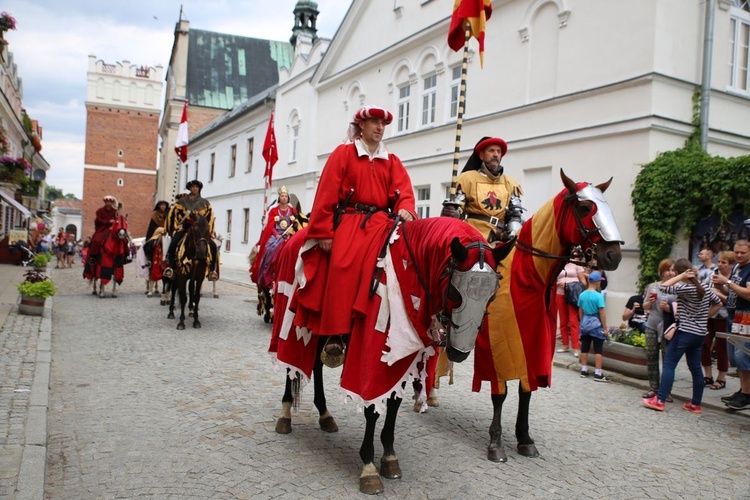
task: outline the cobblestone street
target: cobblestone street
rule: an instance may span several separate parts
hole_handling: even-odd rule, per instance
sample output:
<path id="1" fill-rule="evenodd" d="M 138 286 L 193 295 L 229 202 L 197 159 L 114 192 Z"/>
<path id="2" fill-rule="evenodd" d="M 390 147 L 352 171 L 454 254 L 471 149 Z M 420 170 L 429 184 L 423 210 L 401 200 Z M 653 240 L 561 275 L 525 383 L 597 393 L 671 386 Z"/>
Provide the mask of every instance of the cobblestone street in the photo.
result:
<path id="1" fill-rule="evenodd" d="M 326 369 L 328 405 L 341 430 L 331 435 L 319 430 L 310 387 L 303 392 L 303 404 L 293 418 L 293 434 L 282 436 L 274 432 L 285 376 L 273 369 L 267 350 L 270 328 L 256 314 L 252 289 L 219 281 L 219 300 L 206 293 L 201 303 L 202 329 L 175 330 L 176 321 L 166 319 L 167 308 L 143 294 L 142 284 L 129 276 L 117 299 L 101 299 L 91 296 L 76 269 L 54 272 L 59 292 L 54 298 L 45 491 L 47 499 L 164 498 L 350 498 L 358 495 L 359 451 L 365 420 L 355 405 L 341 402 L 335 382 L 341 371 Z M 440 390 L 441 406 L 418 416 L 405 401 L 397 423 L 396 448 L 405 477 L 385 483 L 385 498 L 750 498 L 750 467 L 746 458 L 750 439 L 750 421 L 743 415 L 707 407 L 701 416 L 682 411 L 678 400 L 663 414 L 640 407 L 640 389 L 619 383 L 601 384 L 579 378 L 574 370 L 555 368 L 553 389 L 539 391 L 532 399 L 532 432 L 542 456 L 531 460 L 516 454 L 513 433 L 516 402 L 514 385 L 506 405 L 503 439 L 510 459 L 506 464 L 486 461 L 491 405 L 488 392 L 470 393 L 471 364 L 470 360 L 456 368 L 456 384 Z M 376 442 L 376 457 L 383 451 Z"/>

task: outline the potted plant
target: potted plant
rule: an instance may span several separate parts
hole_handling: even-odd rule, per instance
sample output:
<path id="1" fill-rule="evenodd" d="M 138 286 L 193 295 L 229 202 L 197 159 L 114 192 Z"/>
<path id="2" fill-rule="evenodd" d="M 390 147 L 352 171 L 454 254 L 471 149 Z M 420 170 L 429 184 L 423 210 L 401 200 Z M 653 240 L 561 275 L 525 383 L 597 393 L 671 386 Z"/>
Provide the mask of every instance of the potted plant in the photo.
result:
<path id="1" fill-rule="evenodd" d="M 644 380 L 648 379 L 645 346 L 645 335 L 624 323 L 617 327 L 609 327 L 609 340 L 603 350 L 603 367 L 608 370 L 614 371 L 625 375 Z"/>
<path id="2" fill-rule="evenodd" d="M 37 253 L 33 258 L 33 264 L 35 272 L 45 272 L 47 268 L 47 265 L 49 261 L 49 257 L 47 253 Z"/>
<path id="3" fill-rule="evenodd" d="M 21 296 L 21 300 L 19 306 L 19 312 L 27 315 L 42 316 L 46 298 L 53 296 L 56 292 L 54 283 L 45 275 L 39 272 L 30 270 L 24 274 L 24 281 L 16 286 Z"/>

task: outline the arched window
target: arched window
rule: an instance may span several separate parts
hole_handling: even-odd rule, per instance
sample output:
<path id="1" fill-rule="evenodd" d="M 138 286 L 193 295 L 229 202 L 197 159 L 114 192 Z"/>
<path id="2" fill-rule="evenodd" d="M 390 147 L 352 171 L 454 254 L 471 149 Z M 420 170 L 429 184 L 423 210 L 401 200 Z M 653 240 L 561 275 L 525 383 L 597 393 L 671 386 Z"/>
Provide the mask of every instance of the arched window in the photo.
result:
<path id="1" fill-rule="evenodd" d="M 298 145 L 300 129 L 300 120 L 297 111 L 294 111 L 290 117 L 289 126 L 290 147 L 289 154 L 289 163 L 296 162 L 298 157 Z"/>
<path id="2" fill-rule="evenodd" d="M 395 79 L 396 91 L 396 133 L 402 133 L 408 131 L 410 124 L 411 98 L 411 84 L 408 66 L 404 65 L 397 71 Z"/>

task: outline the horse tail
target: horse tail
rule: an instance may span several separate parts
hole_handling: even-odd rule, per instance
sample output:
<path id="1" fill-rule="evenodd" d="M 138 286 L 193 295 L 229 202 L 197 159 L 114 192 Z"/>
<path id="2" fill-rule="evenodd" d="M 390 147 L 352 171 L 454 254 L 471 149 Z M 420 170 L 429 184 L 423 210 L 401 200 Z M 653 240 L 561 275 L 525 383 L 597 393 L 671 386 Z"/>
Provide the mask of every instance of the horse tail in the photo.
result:
<path id="1" fill-rule="evenodd" d="M 292 406 L 295 411 L 298 411 L 301 397 L 301 375 L 298 371 L 295 377 L 291 381 Z"/>

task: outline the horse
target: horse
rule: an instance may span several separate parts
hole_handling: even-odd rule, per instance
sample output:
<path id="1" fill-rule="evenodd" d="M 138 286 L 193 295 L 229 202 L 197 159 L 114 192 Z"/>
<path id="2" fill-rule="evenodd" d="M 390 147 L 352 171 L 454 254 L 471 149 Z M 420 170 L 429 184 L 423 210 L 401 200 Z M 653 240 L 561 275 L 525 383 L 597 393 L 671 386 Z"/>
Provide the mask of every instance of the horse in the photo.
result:
<path id="1" fill-rule="evenodd" d="M 276 236 L 271 233 L 271 226 L 266 226 L 260 240 L 249 256 L 251 281 L 257 285 L 257 296 L 258 302 L 256 310 L 258 316 L 262 316 L 265 323 L 271 323 L 274 317 L 275 295 L 275 270 L 281 253 L 289 238 L 308 224 L 309 217 L 301 212 L 300 204 L 295 195 L 291 194 L 290 198 L 293 202 L 297 212 L 289 226 L 285 228 L 280 236 Z M 277 229 L 281 231 L 283 226 L 276 225 Z"/>
<path id="2" fill-rule="evenodd" d="M 122 283 L 124 275 L 123 267 L 129 255 L 130 239 L 128 232 L 127 216 L 118 215 L 112 224 L 109 231 L 101 245 L 101 250 L 99 255 L 91 258 L 84 269 L 84 277 L 89 280 L 92 290 L 92 295 L 97 295 L 101 298 L 106 298 L 105 287 L 112 280 L 111 297 L 116 298 L 116 286 Z M 97 293 L 97 280 L 99 284 L 99 290 Z"/>
<path id="3" fill-rule="evenodd" d="M 258 280 L 260 269 L 261 256 L 260 252 L 259 243 L 253 247 L 251 252 L 248 256 L 248 262 L 250 266 L 249 270 L 251 282 L 256 283 L 257 293 L 257 298 L 256 315 L 263 317 L 264 323 L 271 323 L 273 319 L 273 312 L 274 304 L 273 289 L 268 287 L 262 287 L 258 284 Z"/>
<path id="4" fill-rule="evenodd" d="M 407 222 L 395 222 L 392 228 L 384 227 L 383 248 L 373 278 L 366 314 L 354 318 L 346 347 L 341 387 L 346 396 L 363 404 L 366 423 L 360 454 L 363 464 L 359 491 L 376 495 L 384 490 L 380 475 L 387 478 L 400 478 L 402 474 L 394 447 L 396 418 L 407 380 L 424 376 L 422 366 L 427 358 L 435 354 L 434 344 L 444 344 L 450 360 L 461 362 L 473 348 L 477 333 L 483 322 L 487 305 L 497 290 L 499 276 L 495 271 L 496 263 L 508 253 L 509 246 L 492 250 L 478 231 L 461 221 L 447 218 L 434 218 Z M 301 265 L 301 255 L 315 247 L 315 240 L 304 241 L 305 229 L 293 237 L 282 253 L 277 274 L 277 316 L 274 325 L 270 351 L 276 353 L 276 362 L 287 369 L 286 386 L 276 430 L 283 434 L 291 432 L 291 410 L 300 391 L 292 391 L 292 384 L 301 387 L 315 375 L 315 404 L 320 414 L 319 424 L 324 431 L 334 432 L 339 429 L 325 406 L 322 379 L 321 352 L 327 339 L 295 324 L 295 314 L 289 306 L 296 290 L 306 282 L 305 269 Z M 381 440 L 384 449 L 380 472 L 374 465 L 374 429 L 380 414 L 386 414 Z"/>
<path id="5" fill-rule="evenodd" d="M 488 460 L 496 462 L 507 462 L 507 455 L 501 444 L 502 427 L 501 420 L 503 403 L 506 397 L 508 380 L 519 379 L 519 405 L 515 431 L 518 442 L 517 449 L 522 456 L 537 457 L 539 453 L 529 433 L 529 414 L 531 395 L 538 387 L 549 387 L 551 383 L 551 371 L 556 335 L 556 323 L 555 280 L 565 263 L 572 260 L 572 248 L 580 246 L 589 260 L 594 257 L 601 269 L 616 270 L 622 257 L 621 249 L 622 239 L 609 207 L 603 195 L 613 179 L 597 186 L 587 183 L 576 183 L 561 171 L 561 178 L 565 188 L 545 204 L 523 226 L 518 235 L 515 247 L 501 263 L 501 267 L 509 271 L 501 284 L 495 300 L 488 308 L 489 315 L 487 325 L 478 335 L 475 353 L 473 391 L 478 392 L 483 381 L 490 381 L 493 417 L 490 427 L 490 443 L 488 447 Z"/>
<path id="6" fill-rule="evenodd" d="M 217 257 L 210 255 L 208 241 L 211 237 L 208 222 L 204 216 L 193 214 L 196 219 L 187 229 L 182 241 L 177 249 L 172 282 L 171 297 L 169 307 L 168 319 L 175 319 L 174 310 L 175 295 L 179 293 L 181 313 L 176 330 L 185 330 L 185 307 L 189 303 L 192 309 L 193 323 L 193 328 L 201 328 L 199 317 L 199 307 L 202 285 L 208 271 L 209 259 Z"/>

